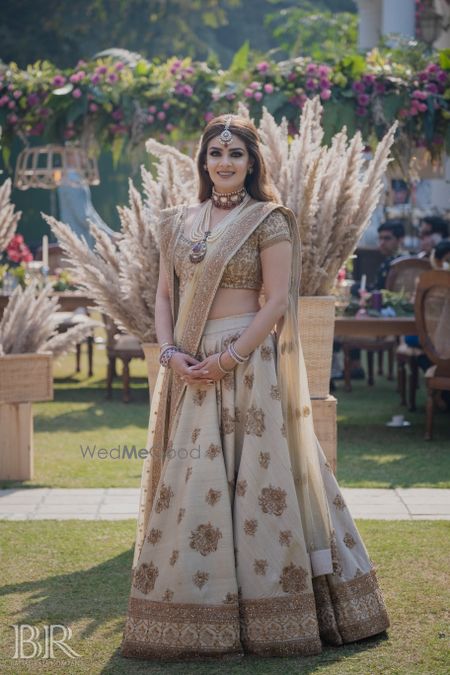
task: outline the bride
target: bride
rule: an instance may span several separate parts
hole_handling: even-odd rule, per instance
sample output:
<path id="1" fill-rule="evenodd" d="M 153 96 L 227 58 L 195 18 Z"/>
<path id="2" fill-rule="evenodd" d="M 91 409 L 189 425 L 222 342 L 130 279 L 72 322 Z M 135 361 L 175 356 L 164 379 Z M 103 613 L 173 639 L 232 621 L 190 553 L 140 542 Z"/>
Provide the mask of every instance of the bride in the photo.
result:
<path id="1" fill-rule="evenodd" d="M 324 642 L 337 646 L 383 632 L 390 623 L 372 564 L 314 432 L 308 386 L 298 330 L 297 310 L 300 278 L 300 244 L 297 224 L 292 211 L 274 202 L 254 124 L 242 117 L 229 115 L 214 118 L 203 132 L 198 155 L 199 203 L 164 210 L 160 223 L 160 274 L 155 308 L 157 337 L 161 346 L 160 367 L 151 406 L 148 443 L 149 454 L 144 463 L 130 597 L 121 653 L 125 657 L 172 659 L 233 656 L 247 653 L 270 656 L 318 654 Z M 263 288 L 264 304 L 258 301 Z"/>

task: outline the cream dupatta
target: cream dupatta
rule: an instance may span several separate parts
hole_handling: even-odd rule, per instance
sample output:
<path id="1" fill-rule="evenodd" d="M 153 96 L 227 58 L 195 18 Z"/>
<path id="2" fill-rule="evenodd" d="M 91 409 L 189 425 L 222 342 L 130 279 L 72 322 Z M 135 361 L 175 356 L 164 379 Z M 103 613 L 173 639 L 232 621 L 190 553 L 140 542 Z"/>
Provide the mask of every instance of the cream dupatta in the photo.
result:
<path id="1" fill-rule="evenodd" d="M 219 239 L 208 245 L 208 252 L 203 261 L 195 265 L 192 277 L 184 288 L 182 306 L 179 302 L 178 280 L 174 272 L 174 251 L 183 226 L 187 206 L 163 210 L 160 225 L 160 247 L 162 260 L 169 277 L 169 288 L 174 329 L 174 341 L 182 351 L 196 357 L 205 324 L 226 265 L 260 223 L 275 209 L 280 209 L 288 220 L 292 243 L 292 260 L 288 309 L 277 326 L 277 377 L 291 462 L 307 548 L 310 555 L 313 576 L 332 573 L 331 546 L 332 527 L 319 462 L 320 447 L 314 432 L 306 370 L 298 330 L 298 300 L 301 266 L 299 231 L 294 214 L 290 210 L 275 203 L 251 200 Z M 157 379 L 151 405 L 147 447 L 150 451 L 143 465 L 138 523 L 133 565 L 134 571 L 140 553 L 162 469 L 165 454 L 177 422 L 177 415 L 187 385 L 172 371 L 161 367 Z"/>

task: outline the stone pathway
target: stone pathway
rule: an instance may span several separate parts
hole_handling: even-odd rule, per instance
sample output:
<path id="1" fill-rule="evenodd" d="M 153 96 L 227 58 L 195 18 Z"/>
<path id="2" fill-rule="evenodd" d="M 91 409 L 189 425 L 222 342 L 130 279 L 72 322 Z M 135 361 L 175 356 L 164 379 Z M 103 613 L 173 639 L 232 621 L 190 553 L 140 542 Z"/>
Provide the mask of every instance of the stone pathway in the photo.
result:
<path id="1" fill-rule="evenodd" d="M 39 489 L 8 489 L 0 490 L 0 520 L 41 520 L 45 519 L 110 520 L 136 519 L 138 510 L 139 489 L 132 488 L 74 489 L 38 488 Z M 344 498 L 354 518 L 392 520 L 450 520 L 450 489 L 411 488 L 407 489 L 375 489 L 341 488 Z"/>

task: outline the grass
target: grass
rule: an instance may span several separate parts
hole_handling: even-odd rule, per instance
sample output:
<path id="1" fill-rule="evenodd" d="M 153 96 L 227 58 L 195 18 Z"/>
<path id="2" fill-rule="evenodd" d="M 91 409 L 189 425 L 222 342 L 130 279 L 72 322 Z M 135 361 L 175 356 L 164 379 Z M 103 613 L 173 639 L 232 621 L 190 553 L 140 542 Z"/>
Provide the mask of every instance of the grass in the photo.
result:
<path id="1" fill-rule="evenodd" d="M 0 634 L 0 672 L 16 675 L 28 673 L 120 674 L 137 675 L 148 673 L 186 674 L 193 673 L 200 675 L 221 672 L 225 668 L 230 674 L 267 673 L 286 675 L 295 673 L 337 675 L 416 674 L 437 675 L 448 673 L 448 609 L 450 605 L 450 592 L 445 572 L 448 561 L 449 523 L 441 522 L 358 521 L 358 526 L 378 570 L 378 575 L 391 619 L 388 638 L 380 636 L 339 648 L 326 648 L 320 656 L 306 658 L 262 659 L 250 657 L 239 663 L 215 664 L 170 664 L 121 658 L 118 653 L 126 614 L 135 527 L 134 521 L 96 522 L 59 521 L 5 522 L 1 524 L 3 587 L 0 598 L 2 619 Z M 72 629 L 72 638 L 67 642 L 81 657 L 69 659 L 56 650 L 54 660 L 43 659 L 13 660 L 14 634 L 11 624 L 25 623 L 42 629 L 45 624 L 62 624 Z"/>
<path id="2" fill-rule="evenodd" d="M 133 402 L 127 405 L 121 401 L 121 382 L 116 380 L 113 401 L 106 401 L 105 394 L 106 352 L 97 346 L 94 360 L 95 372 L 93 377 L 86 378 L 86 362 L 82 360 L 82 373 L 74 374 L 74 355 L 68 355 L 55 365 L 55 395 L 53 401 L 34 404 L 35 477 L 32 481 L 16 482 L 0 481 L 0 487 L 139 487 L 142 460 L 83 459 L 80 447 L 113 448 L 136 445 L 137 449 L 145 447 L 149 410 L 145 362 L 135 359 L 131 365 Z M 416 413 L 405 413 L 412 427 L 392 430 L 384 425 L 393 415 L 406 412 L 400 406 L 394 383 L 378 376 L 374 387 L 368 387 L 365 382 L 354 382 L 352 393 L 345 393 L 340 382 L 335 395 L 338 400 L 338 481 L 345 487 L 450 487 L 450 449 L 449 414 L 435 413 L 435 440 L 430 443 L 423 440 L 425 416 L 425 389 L 422 382 L 418 395 L 418 409 Z"/>

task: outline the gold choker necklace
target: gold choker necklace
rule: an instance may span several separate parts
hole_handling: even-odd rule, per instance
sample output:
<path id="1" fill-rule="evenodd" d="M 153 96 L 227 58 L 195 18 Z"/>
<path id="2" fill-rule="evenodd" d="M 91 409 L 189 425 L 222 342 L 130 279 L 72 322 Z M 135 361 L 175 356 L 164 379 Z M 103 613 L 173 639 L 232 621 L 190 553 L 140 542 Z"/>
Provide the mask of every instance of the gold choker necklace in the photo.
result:
<path id="1" fill-rule="evenodd" d="M 230 209 L 240 204 L 244 199 L 247 194 L 247 192 L 244 187 L 239 190 L 233 192 L 225 193 L 221 193 L 216 191 L 213 186 L 212 191 L 211 198 L 213 205 L 219 208 L 224 209 Z"/>

